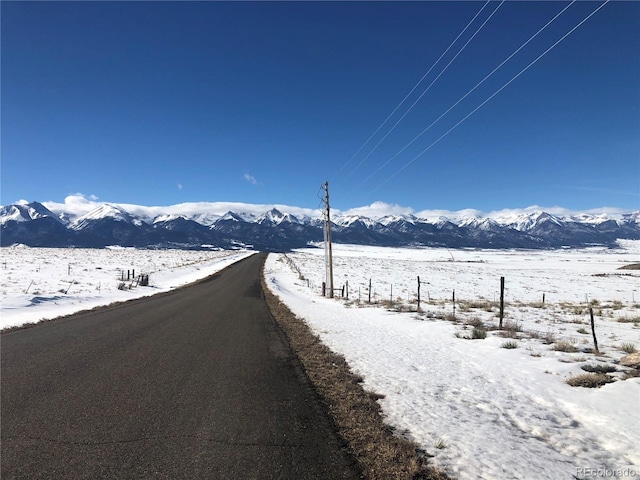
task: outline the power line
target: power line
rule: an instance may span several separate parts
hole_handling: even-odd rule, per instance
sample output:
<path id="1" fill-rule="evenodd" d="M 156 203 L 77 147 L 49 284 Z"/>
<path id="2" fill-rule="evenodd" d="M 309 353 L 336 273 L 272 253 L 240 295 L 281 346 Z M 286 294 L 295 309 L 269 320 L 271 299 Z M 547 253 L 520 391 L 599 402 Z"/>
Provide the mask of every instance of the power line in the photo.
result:
<path id="1" fill-rule="evenodd" d="M 338 174 L 347 167 L 360 152 L 374 137 L 404 103 L 435 67 L 446 54 L 466 31 L 485 8 L 489 4 L 491 0 L 487 0 L 486 2 L 471 20 L 451 43 L 435 62 L 406 95 L 402 100 L 370 136 L 351 157 L 336 173 Z"/>
<path id="2" fill-rule="evenodd" d="M 611 0 L 607 0 L 551 46 L 495 92 L 488 98 L 442 135 L 430 145 L 403 166 L 384 181 L 377 186 L 373 191 L 377 190 L 400 173 L 420 157 L 454 130 L 488 102 L 536 63 L 550 51 L 583 24 L 596 13 L 607 4 Z"/>
<path id="3" fill-rule="evenodd" d="M 456 54 L 421 94 L 411 105 L 407 110 L 400 118 L 374 147 L 358 164 L 345 178 L 346 178 L 357 170 L 369 157 L 377 148 L 392 132 L 396 127 L 407 115 L 413 108 L 424 96 L 441 76 L 443 75 L 448 68 L 464 50 L 468 45 L 489 21 L 506 0 L 502 0 L 501 2 L 460 49 Z"/>
<path id="4" fill-rule="evenodd" d="M 365 183 L 382 169 L 385 167 L 419 138 L 423 135 L 446 115 L 466 98 L 489 78 L 506 63 L 518 53 L 536 37 L 578 0 L 573 0 L 540 29 L 501 63 L 496 67 L 478 83 L 462 97 L 406 145 L 393 156 L 360 183 L 358 187 Z"/>

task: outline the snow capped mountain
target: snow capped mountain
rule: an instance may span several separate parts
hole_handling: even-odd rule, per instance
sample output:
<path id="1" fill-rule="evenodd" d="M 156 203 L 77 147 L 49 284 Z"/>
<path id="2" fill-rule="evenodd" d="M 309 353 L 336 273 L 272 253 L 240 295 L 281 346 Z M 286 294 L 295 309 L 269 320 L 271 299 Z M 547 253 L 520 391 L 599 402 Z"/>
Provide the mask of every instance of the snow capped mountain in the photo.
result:
<path id="1" fill-rule="evenodd" d="M 569 217 L 572 221 L 580 223 L 591 224 L 595 225 L 604 223 L 612 221 L 618 223 L 618 219 L 613 218 L 610 214 L 603 213 L 601 214 L 594 214 L 581 213 L 573 215 Z"/>
<path id="2" fill-rule="evenodd" d="M 425 219 L 425 223 L 430 224 L 440 229 L 454 229 L 459 226 L 452 220 L 444 216 L 441 216 L 436 219 Z"/>
<path id="3" fill-rule="evenodd" d="M 0 207 L 0 224 L 4 225 L 5 223 L 10 221 L 21 222 L 26 222 L 42 218 L 49 217 L 58 220 L 55 214 L 38 202 L 33 202 L 29 203 L 22 203 L 6 206 L 8 207 Z"/>
<path id="4" fill-rule="evenodd" d="M 499 224 L 510 226 L 516 230 L 525 232 L 539 228 L 544 225 L 553 225 L 562 226 L 561 220 L 554 216 L 545 212 L 538 211 L 527 214 L 520 214 L 514 220 L 506 219 L 502 221 L 498 220 Z"/>
<path id="5" fill-rule="evenodd" d="M 10 245 L 16 243 L 23 243 L 33 246 L 47 246 L 53 244 L 60 246 L 69 246 L 69 240 L 68 230 L 55 214 L 38 202 L 21 202 L 16 204 L 0 208 L 0 245 Z"/>
<path id="6" fill-rule="evenodd" d="M 242 222 L 246 222 L 245 218 L 241 215 L 237 213 L 232 212 L 228 212 L 218 219 L 220 220 L 218 221 L 225 221 Z M 211 226 L 214 227 L 216 222 Z"/>
<path id="7" fill-rule="evenodd" d="M 288 213 L 283 213 L 277 209 L 273 208 L 262 215 L 255 221 L 259 224 L 275 225 L 279 225 L 284 222 L 299 224 L 301 223 L 298 218 Z"/>
<path id="8" fill-rule="evenodd" d="M 462 220 L 458 225 L 459 227 L 466 228 L 477 229 L 487 231 L 498 231 L 505 227 L 501 225 L 493 219 L 489 218 L 470 217 L 470 218 Z"/>
<path id="9" fill-rule="evenodd" d="M 623 220 L 627 223 L 633 223 L 637 225 L 640 225 L 640 211 L 639 211 L 623 215 Z"/>
<path id="10" fill-rule="evenodd" d="M 80 203 L 82 210 L 77 210 L 77 201 L 67 209 L 60 204 L 51 204 L 53 210 L 38 202 L 21 202 L 0 208 L 1 244 L 23 243 L 36 246 L 80 246 L 101 247 L 108 245 L 197 248 L 204 244 L 219 246 L 225 248 L 243 244 L 264 250 L 286 250 L 323 240 L 323 222 L 320 211 L 272 205 L 222 204 L 203 203 L 158 207 L 90 202 Z M 335 242 L 393 246 L 412 245 L 491 248 L 555 248 L 565 246 L 573 247 L 596 244 L 615 245 L 617 239 L 640 239 L 640 212 L 599 211 L 558 214 L 532 208 L 528 211 L 504 212 L 484 216 L 476 210 L 453 212 L 424 212 L 418 216 L 406 213 L 372 216 L 337 211 L 332 213 L 333 237 Z M 237 206 L 238 210 L 219 211 L 219 206 Z M 376 213 L 382 212 L 383 208 L 375 208 Z"/>
<path id="11" fill-rule="evenodd" d="M 378 219 L 378 223 L 383 224 L 381 225 L 388 226 L 406 224 L 415 225 L 419 221 L 418 218 L 412 215 L 404 214 L 406 215 L 389 215 L 382 217 Z"/>
<path id="12" fill-rule="evenodd" d="M 189 215 L 191 216 L 184 215 L 185 218 L 206 226 L 210 226 L 214 224 L 222 216 L 218 215 L 209 213 L 200 213 L 202 214 Z"/>
<path id="13" fill-rule="evenodd" d="M 154 224 L 170 222 L 179 219 L 185 219 L 186 221 L 186 217 L 183 215 L 170 214 L 166 214 L 164 215 L 160 215 L 154 218 L 152 222 Z"/>
<path id="14" fill-rule="evenodd" d="M 369 229 L 374 228 L 380 223 L 370 218 L 359 215 L 344 215 L 342 216 L 336 216 L 333 220 L 334 224 L 344 227 L 351 227 L 356 226 Z"/>
<path id="15" fill-rule="evenodd" d="M 104 204 L 86 214 L 79 217 L 70 223 L 69 228 L 75 230 L 81 230 L 91 225 L 106 219 L 113 221 L 133 224 L 138 226 L 142 224 L 142 220 L 133 217 L 121 208 L 111 204 Z"/>

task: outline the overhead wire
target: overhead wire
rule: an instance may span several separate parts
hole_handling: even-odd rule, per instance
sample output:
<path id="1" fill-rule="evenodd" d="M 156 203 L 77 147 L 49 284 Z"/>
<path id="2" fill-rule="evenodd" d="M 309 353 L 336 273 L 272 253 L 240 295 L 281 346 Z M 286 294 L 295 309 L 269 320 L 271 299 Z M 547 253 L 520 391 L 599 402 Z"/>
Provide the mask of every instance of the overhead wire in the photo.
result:
<path id="1" fill-rule="evenodd" d="M 496 67 L 471 89 L 463 96 L 428 126 L 423 130 L 406 145 L 377 169 L 362 181 L 357 187 L 360 187 L 396 158 L 416 141 L 459 104 L 487 80 L 527 45 L 532 41 L 561 15 L 572 5 L 578 0 L 572 0 L 571 2 L 550 20 L 523 44 Z"/>
<path id="2" fill-rule="evenodd" d="M 449 134 L 508 86 L 542 58 L 560 43 L 588 20 L 607 4 L 611 0 L 607 0 L 603 3 L 580 22 L 551 46 L 530 63 L 495 92 L 468 114 L 421 152 L 409 161 L 393 174 L 372 190 L 375 191 L 387 183 L 410 165 Z"/>
<path id="3" fill-rule="evenodd" d="M 458 57 L 475 37 L 484 27 L 506 0 L 502 0 L 498 6 L 494 10 L 460 49 L 452 59 L 447 64 L 436 77 L 426 88 L 420 95 L 382 138 L 373 148 L 358 164 L 350 173 L 345 176 L 346 179 L 359 168 L 371 155 L 378 147 L 393 131 L 397 126 L 408 114 L 413 108 L 424 96 L 441 76 L 445 73 L 448 68 Z"/>
<path id="4" fill-rule="evenodd" d="M 431 72 L 440 61 L 449 51 L 458 40 L 466 31 L 490 2 L 492 0 L 487 0 L 486 2 L 476 14 L 468 23 L 458 35 L 450 44 L 447 48 L 427 71 L 386 118 L 371 135 L 342 167 L 338 169 L 337 174 L 346 168 L 362 150 L 375 136 L 389 120 L 405 102 Z"/>

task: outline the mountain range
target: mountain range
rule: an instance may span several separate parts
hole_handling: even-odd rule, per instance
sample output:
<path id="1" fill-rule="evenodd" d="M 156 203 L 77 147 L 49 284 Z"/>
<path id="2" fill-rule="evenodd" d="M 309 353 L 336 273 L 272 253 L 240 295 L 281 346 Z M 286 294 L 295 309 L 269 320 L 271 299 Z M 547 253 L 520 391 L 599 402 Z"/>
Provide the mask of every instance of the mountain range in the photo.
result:
<path id="1" fill-rule="evenodd" d="M 18 243 L 43 247 L 87 247 L 98 248 L 113 245 L 153 248 L 252 248 L 265 251 L 284 251 L 324 241 L 324 222 L 320 215 L 293 214 L 270 206 L 259 216 L 255 209 L 230 211 L 222 215 L 210 213 L 196 204 L 177 215 L 174 208 L 145 207 L 107 203 L 97 204 L 94 209 L 81 214 L 58 207 L 55 212 L 38 202 L 21 202 L 0 208 L 0 245 L 6 246 Z M 640 211 L 617 214 L 592 214 L 554 215 L 541 210 L 495 218 L 467 216 L 423 218 L 409 214 L 383 216 L 375 218 L 359 215 L 336 214 L 332 216 L 331 230 L 333 242 L 382 246 L 432 246 L 458 248 L 534 248 L 539 249 L 596 245 L 615 246 L 618 239 L 640 239 Z"/>

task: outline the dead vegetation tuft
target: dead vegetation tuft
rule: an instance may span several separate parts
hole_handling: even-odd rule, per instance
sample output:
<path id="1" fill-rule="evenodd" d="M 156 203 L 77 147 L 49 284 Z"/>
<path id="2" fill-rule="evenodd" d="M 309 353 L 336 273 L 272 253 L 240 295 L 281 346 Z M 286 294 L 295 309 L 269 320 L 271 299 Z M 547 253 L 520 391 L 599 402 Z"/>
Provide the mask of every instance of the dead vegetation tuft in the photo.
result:
<path id="1" fill-rule="evenodd" d="M 616 380 L 610 376 L 603 373 L 586 373 L 575 376 L 571 376 L 565 381 L 568 385 L 576 387 L 593 388 L 598 388 L 608 383 L 612 383 Z"/>
<path id="2" fill-rule="evenodd" d="M 553 346 L 553 350 L 556 351 L 568 353 L 574 353 L 579 351 L 577 347 L 575 347 L 572 343 L 565 341 L 556 341 Z"/>
<path id="3" fill-rule="evenodd" d="M 618 269 L 620 270 L 640 270 L 640 263 L 634 263 L 632 264 L 628 264 L 623 266 Z"/>

